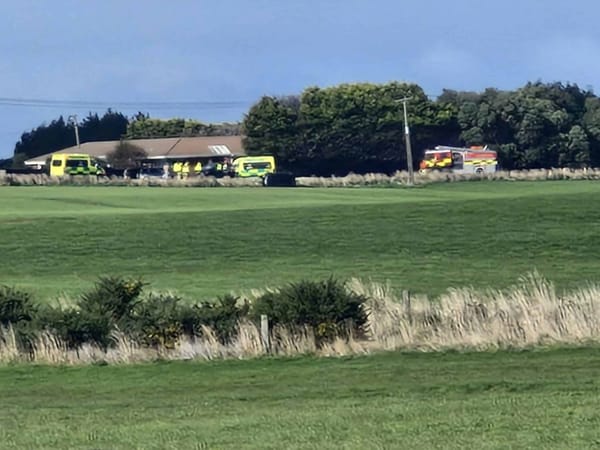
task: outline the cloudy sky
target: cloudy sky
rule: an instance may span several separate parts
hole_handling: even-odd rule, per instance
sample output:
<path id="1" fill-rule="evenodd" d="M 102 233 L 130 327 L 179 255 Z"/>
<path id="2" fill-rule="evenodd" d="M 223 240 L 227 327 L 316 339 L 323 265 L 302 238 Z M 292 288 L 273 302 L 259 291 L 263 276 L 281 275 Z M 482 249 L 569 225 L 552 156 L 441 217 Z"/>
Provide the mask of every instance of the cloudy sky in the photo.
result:
<path id="1" fill-rule="evenodd" d="M 90 110 L 102 114 L 108 106 L 129 115 L 141 110 L 155 117 L 184 117 L 207 121 L 239 121 L 250 105 L 263 95 L 297 94 L 309 85 L 328 86 L 346 82 L 412 81 L 422 86 L 429 95 L 437 96 L 443 88 L 478 91 L 490 86 L 509 90 L 534 80 L 572 82 L 584 88 L 600 89 L 600 29 L 597 25 L 600 3 L 590 0 L 509 0 L 497 1 L 467 0 L 96 0 L 2 0 L 0 10 L 0 158 L 10 156 L 21 133 L 63 115 L 85 116 Z M 23 99 L 44 100 L 34 106 L 24 104 Z"/>

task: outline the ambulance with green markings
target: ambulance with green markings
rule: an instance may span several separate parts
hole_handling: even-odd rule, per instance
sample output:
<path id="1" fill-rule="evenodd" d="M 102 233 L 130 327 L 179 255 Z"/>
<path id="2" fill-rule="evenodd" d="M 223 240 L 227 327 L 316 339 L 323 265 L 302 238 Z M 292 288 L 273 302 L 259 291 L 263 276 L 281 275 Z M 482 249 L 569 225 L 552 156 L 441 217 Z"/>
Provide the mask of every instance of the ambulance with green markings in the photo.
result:
<path id="1" fill-rule="evenodd" d="M 58 177 L 68 175 L 74 176 L 77 175 L 104 175 L 105 173 L 104 169 L 99 165 L 97 161 L 88 154 L 78 154 L 58 153 L 52 155 L 50 163 L 50 176 L 56 176 Z"/>
<path id="2" fill-rule="evenodd" d="M 254 177 L 259 177 L 263 178 L 269 174 L 275 173 L 276 167 L 274 156 L 243 156 L 235 159 L 232 164 L 234 176 L 243 178 Z"/>

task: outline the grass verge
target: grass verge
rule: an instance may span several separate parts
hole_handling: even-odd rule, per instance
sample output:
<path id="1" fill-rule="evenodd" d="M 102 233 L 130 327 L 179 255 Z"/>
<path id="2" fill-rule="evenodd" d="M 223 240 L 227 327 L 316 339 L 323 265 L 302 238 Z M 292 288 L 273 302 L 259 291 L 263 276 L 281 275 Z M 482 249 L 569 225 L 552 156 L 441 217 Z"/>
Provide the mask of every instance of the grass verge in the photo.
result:
<path id="1" fill-rule="evenodd" d="M 94 366 L 76 368 L 16 366 L 0 368 L 0 441 L 3 448 L 128 448 L 262 448 L 589 448 L 599 444 L 600 414 L 597 407 L 600 391 L 600 352 L 595 348 L 524 352 L 407 354 L 390 353 L 367 357 L 316 360 L 311 358 L 197 363 L 164 363 L 124 367 Z"/>

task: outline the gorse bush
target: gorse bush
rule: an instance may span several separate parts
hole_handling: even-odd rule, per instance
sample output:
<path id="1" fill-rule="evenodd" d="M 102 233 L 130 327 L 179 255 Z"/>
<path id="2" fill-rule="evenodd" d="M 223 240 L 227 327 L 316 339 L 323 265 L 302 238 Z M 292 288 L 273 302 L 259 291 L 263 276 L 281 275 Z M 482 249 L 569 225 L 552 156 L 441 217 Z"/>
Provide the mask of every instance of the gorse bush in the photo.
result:
<path id="1" fill-rule="evenodd" d="M 133 338 L 141 344 L 150 347 L 155 347 L 173 348 L 177 342 L 184 335 L 184 327 L 182 323 L 182 313 L 184 306 L 180 304 L 180 298 L 171 295 L 151 294 L 148 298 L 134 306 L 127 320 L 127 333 Z"/>
<path id="2" fill-rule="evenodd" d="M 300 327 L 309 326 L 314 333 L 318 343 L 328 342 L 337 337 L 346 337 L 351 334 L 357 337 L 362 336 L 365 332 L 368 318 L 364 304 L 367 298 L 348 290 L 346 284 L 333 278 L 322 281 L 302 281 L 290 284 L 278 290 L 266 293 L 259 297 L 253 305 L 252 312 L 253 317 L 256 321 L 263 314 L 267 315 L 273 326 Z"/>
<path id="3" fill-rule="evenodd" d="M 130 315 L 136 304 L 140 301 L 139 297 L 143 290 L 144 284 L 142 280 L 118 277 L 101 277 L 96 283 L 94 288 L 90 291 L 82 295 L 78 305 L 81 310 L 89 312 L 93 314 L 108 314 L 114 321 L 118 322 L 126 318 Z"/>
<path id="4" fill-rule="evenodd" d="M 31 341 L 35 335 L 35 331 L 36 327 L 34 323 L 37 317 L 39 308 L 29 293 L 6 286 L 0 286 L 0 326 L 5 327 L 11 326 L 13 330 L 20 350 L 31 351 Z"/>
<path id="5" fill-rule="evenodd" d="M 183 302 L 181 298 L 170 294 L 160 294 L 152 293 L 142 298 L 145 283 L 137 279 L 118 277 L 101 277 L 90 291 L 83 294 L 74 308 L 60 309 L 47 308 L 43 311 L 42 328 L 56 335 L 70 348 L 76 348 L 89 342 L 105 349 L 113 345 L 113 333 L 116 328 L 141 345 L 156 348 L 172 348 L 185 336 L 191 337 L 202 336 L 206 327 L 210 328 L 222 344 L 228 343 L 236 334 L 239 321 L 248 316 L 249 308 L 247 301 L 238 305 L 238 298 L 228 295 L 218 298 L 213 302 L 207 301 L 192 305 Z"/>
<path id="6" fill-rule="evenodd" d="M 268 314 L 272 325 L 301 330 L 308 326 L 314 333 L 318 344 L 330 341 L 338 337 L 363 336 L 368 317 L 364 308 L 365 297 L 348 290 L 345 284 L 332 278 L 319 282 L 304 281 L 286 286 L 277 291 L 264 294 L 252 305 L 247 301 L 228 294 L 211 301 L 190 304 L 175 295 L 151 293 L 143 297 L 144 284 L 141 280 L 121 277 L 101 277 L 88 292 L 83 293 L 73 306 L 63 308 L 36 304 L 28 293 L 6 287 L 0 289 L 0 325 L 12 328 L 21 350 L 32 350 L 40 333 L 50 333 L 69 349 L 75 350 L 87 343 L 106 350 L 115 346 L 115 330 L 144 347 L 158 349 L 172 349 L 185 338 L 210 338 L 223 345 L 229 345 L 237 339 L 241 323 L 253 318 L 258 320 L 262 314 Z"/>
<path id="7" fill-rule="evenodd" d="M 38 311 L 38 307 L 33 300 L 31 294 L 6 286 L 0 286 L 0 324 L 6 326 L 9 324 L 15 325 L 21 322 L 29 322 L 34 319 Z"/>
<path id="8" fill-rule="evenodd" d="M 127 330 L 131 323 L 131 316 L 135 307 L 140 301 L 144 285 L 141 280 L 119 277 L 100 277 L 91 290 L 82 294 L 74 307 L 63 309 L 47 307 L 41 310 L 40 317 L 38 317 L 39 327 L 52 333 L 62 340 L 68 347 L 75 348 L 87 343 L 95 344 L 105 349 L 112 345 L 112 334 L 115 329 Z"/>
<path id="9" fill-rule="evenodd" d="M 40 316 L 38 319 L 39 325 L 39 329 L 48 331 L 54 335 L 67 345 L 67 347 L 73 349 L 79 347 L 84 344 L 93 344 L 105 349 L 112 345 L 112 340 L 111 335 L 115 327 L 115 323 L 111 316 L 105 312 L 82 310 L 78 308 L 71 308 L 63 309 L 50 307 L 41 310 Z"/>
<path id="10" fill-rule="evenodd" d="M 192 306 L 195 314 L 190 316 L 194 318 L 195 322 L 193 326 L 193 335 L 203 336 L 202 326 L 210 328 L 221 342 L 225 344 L 229 342 L 235 336 L 239 322 L 248 316 L 250 308 L 247 300 L 240 304 L 240 299 L 234 296 L 228 294 L 217 298 L 215 303 L 204 302 L 200 305 Z"/>
<path id="11" fill-rule="evenodd" d="M 218 298 L 213 302 L 203 302 L 199 304 L 191 305 L 182 302 L 180 298 L 172 295 L 152 294 L 134 306 L 126 324 L 127 333 L 141 344 L 146 346 L 153 347 L 173 348 L 182 337 L 203 337 L 206 327 L 211 330 L 222 344 L 228 344 L 236 334 L 239 322 L 248 315 L 249 307 L 247 302 L 239 304 L 238 298 L 228 295 Z"/>

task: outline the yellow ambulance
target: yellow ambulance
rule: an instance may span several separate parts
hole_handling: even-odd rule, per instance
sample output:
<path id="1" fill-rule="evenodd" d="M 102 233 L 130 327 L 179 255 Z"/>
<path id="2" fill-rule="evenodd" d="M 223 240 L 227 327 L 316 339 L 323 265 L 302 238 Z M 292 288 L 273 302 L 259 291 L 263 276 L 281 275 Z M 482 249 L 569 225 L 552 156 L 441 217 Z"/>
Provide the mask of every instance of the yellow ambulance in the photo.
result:
<path id="1" fill-rule="evenodd" d="M 50 163 L 50 175 L 53 176 L 76 175 L 100 175 L 104 174 L 104 171 L 89 154 L 73 154 L 59 153 L 52 155 Z"/>
<path id="2" fill-rule="evenodd" d="M 233 162 L 233 171 L 236 177 L 264 177 L 268 174 L 275 173 L 276 168 L 274 156 L 244 156 L 236 158 Z"/>

